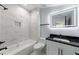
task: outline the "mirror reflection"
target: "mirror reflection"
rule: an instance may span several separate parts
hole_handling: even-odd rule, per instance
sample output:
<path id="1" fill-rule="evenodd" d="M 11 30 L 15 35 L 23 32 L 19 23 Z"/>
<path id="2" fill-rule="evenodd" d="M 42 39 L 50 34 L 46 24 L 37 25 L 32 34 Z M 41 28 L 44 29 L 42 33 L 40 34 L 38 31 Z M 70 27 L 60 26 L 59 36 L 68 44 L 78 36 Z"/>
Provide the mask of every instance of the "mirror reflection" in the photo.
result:
<path id="1" fill-rule="evenodd" d="M 73 10 L 66 12 L 60 13 L 55 15 L 51 15 L 51 26 L 56 28 L 69 27 L 75 27 L 76 25 L 76 13 L 74 9 Z"/>

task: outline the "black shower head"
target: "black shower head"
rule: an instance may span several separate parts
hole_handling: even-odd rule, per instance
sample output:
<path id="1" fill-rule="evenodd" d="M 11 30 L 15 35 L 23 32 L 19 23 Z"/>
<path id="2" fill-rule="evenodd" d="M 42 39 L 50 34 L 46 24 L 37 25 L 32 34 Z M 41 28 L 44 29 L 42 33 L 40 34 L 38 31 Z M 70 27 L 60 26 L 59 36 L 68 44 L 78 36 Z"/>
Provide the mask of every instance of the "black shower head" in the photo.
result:
<path id="1" fill-rule="evenodd" d="M 1 3 L 0 6 L 1 6 L 5 9 L 3 10 L 8 10 L 8 8 L 4 7 Z"/>

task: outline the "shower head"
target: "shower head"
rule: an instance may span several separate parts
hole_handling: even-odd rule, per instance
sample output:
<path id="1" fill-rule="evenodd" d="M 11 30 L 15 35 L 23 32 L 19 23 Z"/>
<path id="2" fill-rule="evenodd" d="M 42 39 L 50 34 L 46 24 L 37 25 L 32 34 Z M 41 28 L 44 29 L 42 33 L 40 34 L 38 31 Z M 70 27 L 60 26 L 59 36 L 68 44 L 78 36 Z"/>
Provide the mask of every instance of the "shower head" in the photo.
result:
<path id="1" fill-rule="evenodd" d="M 1 6 L 5 9 L 3 10 L 8 10 L 8 8 L 4 7 L 1 3 L 0 6 Z"/>

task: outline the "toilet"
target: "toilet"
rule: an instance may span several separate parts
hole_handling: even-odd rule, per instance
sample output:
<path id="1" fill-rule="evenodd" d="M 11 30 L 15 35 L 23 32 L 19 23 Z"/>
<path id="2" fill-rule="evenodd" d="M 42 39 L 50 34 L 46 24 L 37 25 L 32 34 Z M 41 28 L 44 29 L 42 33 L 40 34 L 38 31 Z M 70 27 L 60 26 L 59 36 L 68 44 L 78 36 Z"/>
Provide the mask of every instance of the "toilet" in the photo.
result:
<path id="1" fill-rule="evenodd" d="M 41 55 L 42 53 L 43 48 L 45 47 L 45 43 L 41 42 L 36 43 L 33 47 L 33 51 L 31 55 Z"/>

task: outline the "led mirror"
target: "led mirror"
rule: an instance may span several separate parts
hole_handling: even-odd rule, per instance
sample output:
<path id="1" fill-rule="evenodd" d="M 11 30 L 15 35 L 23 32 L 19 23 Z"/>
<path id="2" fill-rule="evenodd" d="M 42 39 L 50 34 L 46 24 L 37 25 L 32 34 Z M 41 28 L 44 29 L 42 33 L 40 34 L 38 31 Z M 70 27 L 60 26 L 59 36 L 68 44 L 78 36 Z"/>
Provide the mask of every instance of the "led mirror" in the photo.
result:
<path id="1" fill-rule="evenodd" d="M 51 27 L 56 28 L 62 28 L 69 27 L 73 27 L 77 26 L 77 14 L 76 16 L 77 12 L 76 14 L 77 10 L 78 9 L 74 8 L 72 9 L 60 11 L 56 13 L 50 15 L 50 21 L 51 19 L 50 23 Z"/>

